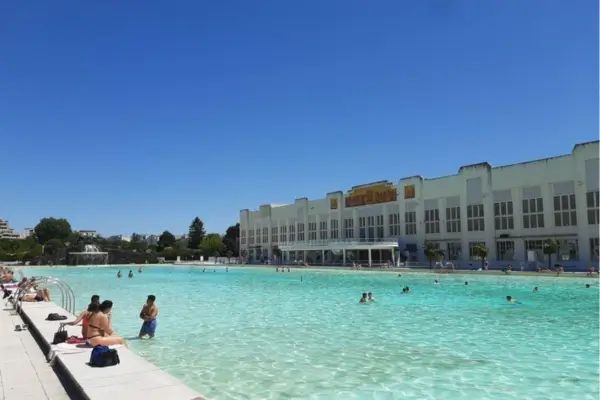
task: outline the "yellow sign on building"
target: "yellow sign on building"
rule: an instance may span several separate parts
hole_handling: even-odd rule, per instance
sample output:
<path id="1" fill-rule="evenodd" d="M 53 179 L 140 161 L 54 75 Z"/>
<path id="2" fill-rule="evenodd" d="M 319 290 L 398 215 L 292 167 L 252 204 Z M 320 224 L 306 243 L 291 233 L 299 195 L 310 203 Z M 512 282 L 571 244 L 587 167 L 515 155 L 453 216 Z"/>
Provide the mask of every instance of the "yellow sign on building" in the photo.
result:
<path id="1" fill-rule="evenodd" d="M 415 192 L 415 185 L 405 185 L 404 188 L 404 199 L 411 199 L 415 198 L 416 193 Z"/>
<path id="2" fill-rule="evenodd" d="M 334 210 L 338 209 L 338 200 L 337 198 L 333 198 L 331 199 L 330 200 L 330 209 Z"/>
<path id="3" fill-rule="evenodd" d="M 397 192 L 395 188 L 387 185 L 376 185 L 357 189 L 356 189 L 349 194 L 345 199 L 345 207 L 353 207 L 369 205 L 391 202 L 397 200 Z"/>

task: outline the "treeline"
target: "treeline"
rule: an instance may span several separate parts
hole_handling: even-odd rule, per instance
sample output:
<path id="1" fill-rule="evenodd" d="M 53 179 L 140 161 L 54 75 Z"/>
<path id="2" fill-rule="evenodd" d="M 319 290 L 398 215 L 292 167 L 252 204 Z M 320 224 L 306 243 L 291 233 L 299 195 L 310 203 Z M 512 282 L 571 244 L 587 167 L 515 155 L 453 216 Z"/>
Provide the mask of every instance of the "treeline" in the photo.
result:
<path id="1" fill-rule="evenodd" d="M 33 264 L 68 264 L 68 254 L 72 252 L 83 252 L 86 245 L 97 245 L 102 251 L 108 252 L 110 264 L 141 263 L 156 263 L 160 257 L 169 260 L 175 260 L 178 256 L 183 260 L 197 260 L 201 257 L 226 257 L 230 258 L 239 256 L 239 224 L 229 226 L 224 234 L 212 233 L 206 233 L 203 221 L 196 216 L 189 226 L 188 235 L 178 238 L 169 231 L 164 231 L 156 244 L 148 243 L 143 235 L 135 233 L 131 236 L 131 240 L 127 241 L 99 236 L 93 237 L 74 232 L 69 222 L 63 218 L 43 218 L 35 227 L 32 236 L 24 239 L 0 239 L 0 261 L 8 261 L 29 262 Z"/>

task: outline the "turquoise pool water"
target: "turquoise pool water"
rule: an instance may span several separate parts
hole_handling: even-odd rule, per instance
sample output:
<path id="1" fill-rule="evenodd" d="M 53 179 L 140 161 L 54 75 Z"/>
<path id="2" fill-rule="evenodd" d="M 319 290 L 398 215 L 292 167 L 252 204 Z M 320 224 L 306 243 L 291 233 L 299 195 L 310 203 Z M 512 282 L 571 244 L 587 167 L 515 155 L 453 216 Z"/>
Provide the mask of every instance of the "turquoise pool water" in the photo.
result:
<path id="1" fill-rule="evenodd" d="M 183 267 L 149 267 L 132 279 L 116 277 L 117 268 L 79 268 L 27 269 L 25 274 L 52 275 L 63 279 L 75 289 L 80 308 L 84 308 L 93 293 L 115 302 L 113 323 L 118 333 L 127 337 L 136 337 L 140 326 L 138 313 L 148 294 L 155 294 L 160 308 L 157 336 L 154 340 L 132 340 L 129 347 L 213 400 L 228 399 L 449 399 L 560 399 L 597 400 L 599 396 L 599 294 L 596 280 L 581 278 L 411 274 L 346 271 L 293 270 L 281 274 L 265 268 L 214 268 Z M 372 291 L 378 302 L 365 305 L 357 304 L 363 291 Z M 516 297 L 523 305 L 508 305 L 505 295 Z M 409 285 L 413 293 L 401 295 L 401 287 Z M 440 285 L 433 285 L 434 278 L 442 279 Z M 532 292 L 533 286 L 539 286 L 540 292 Z"/>

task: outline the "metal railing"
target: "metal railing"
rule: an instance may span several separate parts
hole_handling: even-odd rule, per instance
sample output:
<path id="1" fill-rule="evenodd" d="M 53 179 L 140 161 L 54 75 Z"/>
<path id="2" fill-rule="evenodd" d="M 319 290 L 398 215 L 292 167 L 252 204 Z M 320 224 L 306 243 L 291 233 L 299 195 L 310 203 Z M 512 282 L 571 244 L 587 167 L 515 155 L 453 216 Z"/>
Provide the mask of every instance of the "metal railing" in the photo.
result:
<path id="1" fill-rule="evenodd" d="M 29 279 L 31 280 L 35 280 L 35 285 L 43 285 L 47 286 L 51 285 L 59 288 L 61 295 L 61 301 L 60 306 L 72 314 L 75 314 L 76 310 L 76 301 L 74 293 L 70 286 L 63 281 L 57 278 L 49 276 L 34 276 Z M 14 295 L 18 307 L 21 307 L 24 295 L 21 290 L 17 290 Z M 31 286 L 27 284 L 26 288 L 31 288 Z"/>
<path id="2" fill-rule="evenodd" d="M 394 245 L 398 245 L 398 239 L 394 237 L 388 238 L 356 238 L 336 239 L 312 240 L 272 243 L 280 247 L 299 246 L 343 246 L 379 244 Z M 260 247 L 260 245 L 250 245 L 247 247 L 252 248 Z"/>

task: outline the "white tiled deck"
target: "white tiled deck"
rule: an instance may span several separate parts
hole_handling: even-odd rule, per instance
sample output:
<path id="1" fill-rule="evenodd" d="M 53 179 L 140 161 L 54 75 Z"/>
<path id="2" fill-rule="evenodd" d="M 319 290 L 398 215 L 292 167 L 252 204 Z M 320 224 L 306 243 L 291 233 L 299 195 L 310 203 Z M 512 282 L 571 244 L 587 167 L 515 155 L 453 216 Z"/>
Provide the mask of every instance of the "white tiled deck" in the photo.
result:
<path id="1" fill-rule="evenodd" d="M 90 358 L 91 348 L 80 345 L 70 345 L 68 352 L 56 351 L 56 358 L 63 365 L 90 400 L 139 400 L 205 400 L 205 398 L 185 385 L 180 381 L 134 353 L 125 347 L 118 348 L 121 364 L 104 368 L 93 368 L 86 365 Z M 53 303 L 23 303 L 23 312 L 49 345 L 53 340 L 54 334 L 58 329 L 59 321 L 45 321 L 48 313 L 55 313 L 68 316 L 70 321 L 75 317 Z M 82 327 L 76 326 L 67 327 L 69 336 L 80 336 Z"/>
<path id="2" fill-rule="evenodd" d="M 46 360 L 35 340 L 28 331 L 15 332 L 15 325 L 22 325 L 23 321 L 18 315 L 12 315 L 11 310 L 0 310 L 0 399 L 9 400 L 20 400 L 32 398 L 38 400 L 68 400 L 69 398 L 57 376 Z"/>

